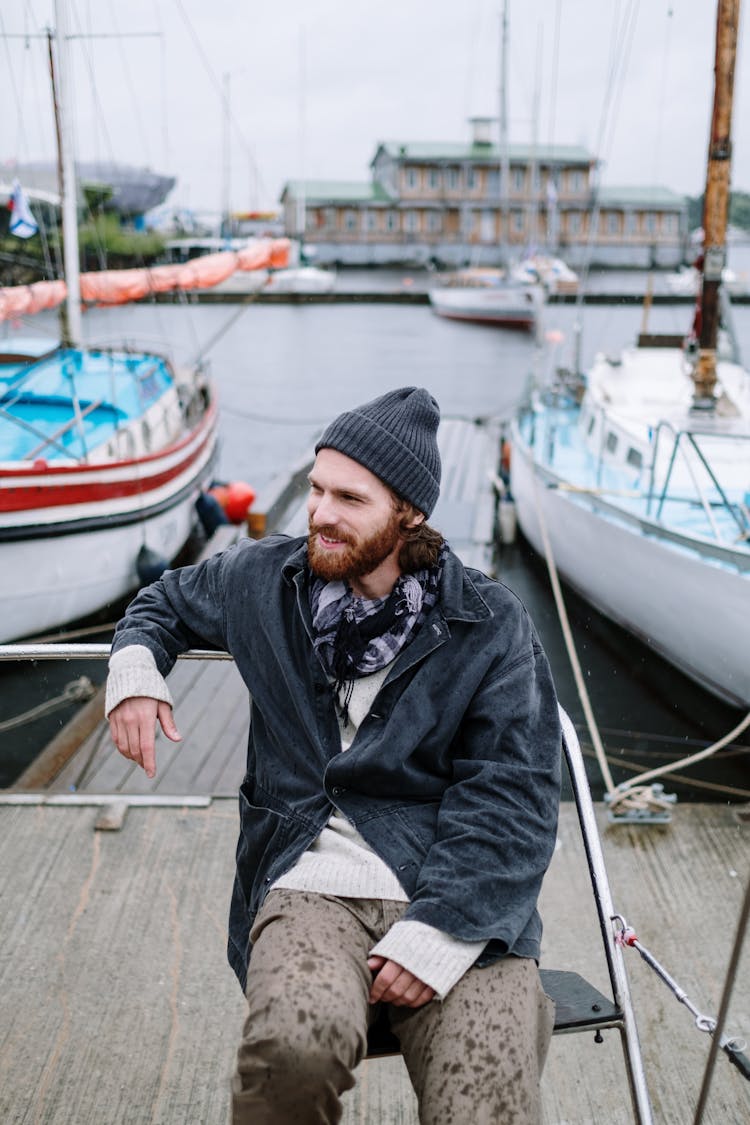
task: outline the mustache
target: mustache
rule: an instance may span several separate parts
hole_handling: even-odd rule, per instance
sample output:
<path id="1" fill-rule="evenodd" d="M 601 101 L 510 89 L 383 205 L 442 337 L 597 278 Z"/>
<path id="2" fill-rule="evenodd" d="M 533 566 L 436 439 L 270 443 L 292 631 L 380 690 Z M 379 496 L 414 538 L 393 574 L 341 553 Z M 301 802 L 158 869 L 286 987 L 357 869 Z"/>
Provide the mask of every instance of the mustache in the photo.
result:
<path id="1" fill-rule="evenodd" d="M 334 540 L 351 545 L 354 541 L 351 536 L 334 525 L 316 525 L 309 521 L 309 535 L 315 535 L 319 534 L 328 539 Z"/>

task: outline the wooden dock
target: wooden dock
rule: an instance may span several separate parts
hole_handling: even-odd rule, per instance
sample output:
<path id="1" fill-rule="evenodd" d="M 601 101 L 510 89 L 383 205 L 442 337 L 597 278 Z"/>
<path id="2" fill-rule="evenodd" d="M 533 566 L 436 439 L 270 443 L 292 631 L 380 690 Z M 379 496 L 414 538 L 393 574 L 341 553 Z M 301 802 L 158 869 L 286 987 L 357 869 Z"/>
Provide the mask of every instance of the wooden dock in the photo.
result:
<path id="1" fill-rule="evenodd" d="M 3 906 L 0 916 L 0 1121 L 46 1125 L 212 1125 L 227 1120 L 228 1083 L 245 1000 L 225 960 L 226 921 L 238 822 L 235 800 L 216 799 L 203 808 L 131 807 L 120 832 L 95 831 L 99 810 L 27 795 L 28 805 L 0 804 L 0 890 Z M 604 844 L 616 905 L 701 1009 L 716 1015 L 748 864 L 748 825 L 726 806 L 680 807 L 671 827 L 604 829 Z M 692 1018 L 633 952 L 630 976 L 656 1121 L 664 1125 L 691 1123 L 709 1045 L 707 1036 L 694 1029 Z M 543 1080 L 544 1125 L 622 1125 L 633 1120 L 617 1032 L 609 1031 L 598 1045 L 590 1034 L 555 1037 Z M 563 805 L 559 846 L 544 888 L 542 906 L 545 928 L 543 962 L 547 967 L 576 968 L 601 987 L 606 981 L 573 806 Z M 365 1061 L 356 1088 L 346 1096 L 345 1125 L 416 1125 L 414 1099 L 400 1058 Z M 741 1125 L 750 1119 L 750 1087 L 720 1054 L 705 1118 L 706 1125 Z M 745 952 L 730 1010 L 728 1031 L 750 1040 L 750 951 Z"/>
<path id="2" fill-rule="evenodd" d="M 212 1125 L 227 1120 L 229 1075 L 244 1010 L 243 998 L 225 960 L 226 924 L 238 826 L 236 792 L 244 770 L 248 698 L 231 661 L 180 661 L 170 679 L 183 741 L 178 747 L 161 737 L 153 782 L 114 752 L 101 719 L 102 698 L 93 700 L 0 801 L 0 1121 L 32 1125 Z M 655 827 L 608 826 L 599 814 L 615 906 L 705 1013 L 716 1015 L 750 860 L 750 810 L 736 806 L 678 806 L 672 825 Z M 668 1125 L 691 1123 L 709 1045 L 708 1037 L 694 1028 L 692 1018 L 633 952 L 628 964 L 656 1121 Z M 447 419 L 440 426 L 445 488 L 433 520 L 468 564 L 491 570 L 494 521 L 491 478 L 496 468 L 497 436 L 492 425 Z M 544 1125 L 622 1125 L 633 1120 L 618 1034 L 609 1030 L 598 1045 L 590 1034 L 557 1036 L 553 1042 L 543 1082 Z M 543 890 L 544 967 L 579 971 L 606 993 L 609 987 L 574 806 L 563 804 L 558 847 Z M 356 1087 L 346 1098 L 344 1125 L 417 1125 L 414 1097 L 400 1058 L 363 1062 Z M 750 1119 L 750 1087 L 720 1054 L 704 1121 L 708 1125 L 739 1125 Z M 273 525 L 304 532 L 303 461 L 266 503 Z M 727 1033 L 750 1040 L 750 950 L 745 950 L 730 1009 Z"/>

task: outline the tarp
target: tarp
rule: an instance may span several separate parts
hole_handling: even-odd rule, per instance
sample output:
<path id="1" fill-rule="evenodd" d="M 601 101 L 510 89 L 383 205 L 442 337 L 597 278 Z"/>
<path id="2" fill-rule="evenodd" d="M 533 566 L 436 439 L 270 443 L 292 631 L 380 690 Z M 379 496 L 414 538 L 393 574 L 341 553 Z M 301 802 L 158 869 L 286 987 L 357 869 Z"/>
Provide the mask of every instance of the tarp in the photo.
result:
<path id="1" fill-rule="evenodd" d="M 289 239 L 255 239 L 238 251 L 224 251 L 195 258 L 184 264 L 155 266 L 150 268 L 89 272 L 80 274 L 81 299 L 86 303 L 100 305 L 118 305 L 145 298 L 152 294 L 172 291 L 201 289 L 215 286 L 237 271 L 250 271 L 268 268 L 283 268 L 289 264 Z M 56 307 L 64 301 L 67 291 L 65 281 L 42 281 L 26 286 L 0 287 L 0 322 Z"/>

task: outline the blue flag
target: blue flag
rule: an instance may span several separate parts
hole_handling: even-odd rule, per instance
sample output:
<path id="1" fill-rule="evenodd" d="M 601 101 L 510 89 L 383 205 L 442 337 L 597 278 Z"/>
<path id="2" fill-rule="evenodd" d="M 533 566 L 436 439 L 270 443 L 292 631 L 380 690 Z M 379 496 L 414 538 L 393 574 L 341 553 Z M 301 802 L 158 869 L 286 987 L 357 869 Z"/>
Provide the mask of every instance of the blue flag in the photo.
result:
<path id="1" fill-rule="evenodd" d="M 13 182 L 10 204 L 11 214 L 9 229 L 10 233 L 24 240 L 31 237 L 38 232 L 38 225 L 30 210 L 28 202 L 18 179 Z"/>

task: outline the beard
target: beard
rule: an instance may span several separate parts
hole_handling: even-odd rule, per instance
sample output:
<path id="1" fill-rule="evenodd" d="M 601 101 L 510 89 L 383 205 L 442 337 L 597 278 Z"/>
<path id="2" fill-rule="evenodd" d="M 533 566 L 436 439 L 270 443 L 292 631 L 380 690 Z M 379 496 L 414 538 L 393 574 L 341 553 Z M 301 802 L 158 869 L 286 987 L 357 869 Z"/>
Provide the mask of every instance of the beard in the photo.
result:
<path id="1" fill-rule="evenodd" d="M 400 513 L 393 512 L 388 522 L 367 537 L 360 540 L 333 525 L 314 526 L 310 521 L 308 540 L 308 561 L 313 572 L 325 581 L 352 580 L 368 576 L 382 564 L 400 543 Z M 345 549 L 332 553 L 318 546 L 317 534 L 345 544 Z"/>

